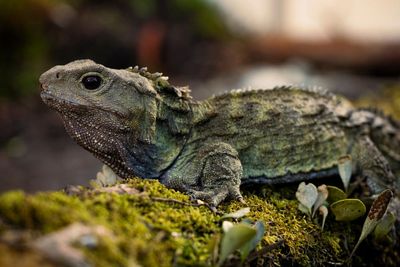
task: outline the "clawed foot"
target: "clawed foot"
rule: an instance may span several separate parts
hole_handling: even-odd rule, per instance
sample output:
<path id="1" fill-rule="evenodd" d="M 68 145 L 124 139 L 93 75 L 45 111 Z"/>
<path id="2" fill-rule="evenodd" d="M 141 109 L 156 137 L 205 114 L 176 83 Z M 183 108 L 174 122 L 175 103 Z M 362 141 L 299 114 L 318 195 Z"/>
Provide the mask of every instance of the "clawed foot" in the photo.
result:
<path id="1" fill-rule="evenodd" d="M 218 189 L 206 189 L 202 191 L 198 190 L 190 189 L 188 189 L 186 193 L 190 196 L 192 200 L 201 200 L 205 202 L 212 208 L 216 211 L 216 207 L 223 201 L 227 198 L 234 199 L 241 202 L 245 204 L 245 202 L 238 188 L 234 187 L 230 187 L 232 188 Z"/>

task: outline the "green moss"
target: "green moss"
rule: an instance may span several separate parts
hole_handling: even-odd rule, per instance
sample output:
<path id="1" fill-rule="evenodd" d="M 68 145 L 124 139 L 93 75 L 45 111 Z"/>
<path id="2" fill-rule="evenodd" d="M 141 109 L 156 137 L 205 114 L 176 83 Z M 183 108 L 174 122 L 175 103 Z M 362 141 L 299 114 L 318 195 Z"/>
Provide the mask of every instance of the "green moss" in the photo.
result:
<path id="1" fill-rule="evenodd" d="M 298 208 L 298 202 L 294 200 L 283 199 L 280 192 L 273 192 L 268 188 L 264 188 L 264 194 L 268 197 L 262 198 L 253 194 L 247 194 L 246 200 L 251 211 L 247 216 L 253 220 L 262 220 L 266 225 L 266 232 L 264 238 L 264 245 L 271 245 L 279 240 L 283 240 L 283 246 L 279 249 L 273 251 L 273 254 L 290 255 L 292 261 L 300 265 L 308 266 L 316 260 L 321 263 L 327 260 L 339 259 L 344 256 L 340 246 L 340 238 L 336 235 L 329 231 L 321 232 L 319 226 L 309 220 L 306 216 L 299 213 Z M 233 202 L 228 207 L 229 212 L 239 209 L 238 203 Z M 294 196 L 294 190 L 291 195 Z"/>
<path id="2" fill-rule="evenodd" d="M 97 266 L 134 266 L 138 264 L 145 266 L 170 266 L 174 263 L 178 266 L 210 266 L 211 244 L 215 237 L 221 234 L 221 216 L 213 213 L 205 206 L 195 207 L 172 202 L 156 200 L 154 198 L 173 199 L 188 203 L 189 199 L 186 195 L 166 188 L 155 180 L 132 179 L 128 184 L 138 189 L 140 193 L 129 195 L 121 195 L 113 193 L 99 193 L 94 190 L 83 190 L 79 196 L 69 196 L 61 192 L 52 192 L 29 195 L 19 191 L 10 192 L 0 195 L 0 221 L 3 221 L 3 230 L 18 229 L 36 232 L 42 235 L 59 229 L 73 222 L 79 221 L 89 225 L 101 225 L 112 231 L 112 236 L 99 236 L 99 244 L 94 248 L 82 248 L 90 262 Z M 234 201 L 223 205 L 218 209 L 227 213 L 249 206 L 251 211 L 245 218 L 255 221 L 260 220 L 265 223 L 266 231 L 264 238 L 259 246 L 259 250 L 277 242 L 282 244 L 273 249 L 264 251 L 258 256 L 258 262 L 267 262 L 277 266 L 287 264 L 303 266 L 316 265 L 325 265 L 328 261 L 341 262 L 349 255 L 343 249 L 344 235 L 352 245 L 357 235 L 352 234 L 350 225 L 335 223 L 331 219 L 326 231 L 321 232 L 318 225 L 312 222 L 297 210 L 297 202 L 293 199 L 286 199 L 281 195 L 294 196 L 294 191 L 265 188 L 259 193 L 249 192 L 245 193 L 246 205 Z M 238 257 L 234 258 L 226 264 L 237 265 Z"/>
<path id="3" fill-rule="evenodd" d="M 26 195 L 20 191 L 12 191 L 4 194 L 0 196 L 0 203 L 1 217 L 9 224 L 25 229 L 39 230 L 45 233 L 53 231 L 76 221 L 89 222 L 91 218 L 90 214 L 85 206 L 78 197 L 68 196 L 62 192 L 40 193 L 33 196 Z"/>

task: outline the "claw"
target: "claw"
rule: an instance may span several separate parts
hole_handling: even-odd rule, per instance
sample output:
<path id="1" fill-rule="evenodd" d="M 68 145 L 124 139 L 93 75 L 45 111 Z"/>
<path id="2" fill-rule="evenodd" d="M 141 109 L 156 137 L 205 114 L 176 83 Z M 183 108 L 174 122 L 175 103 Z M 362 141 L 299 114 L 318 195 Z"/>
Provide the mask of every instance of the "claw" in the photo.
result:
<path id="1" fill-rule="evenodd" d="M 214 213 L 221 216 L 222 212 L 218 211 L 216 206 L 215 205 L 204 201 L 196 197 L 196 193 L 192 191 L 192 192 L 193 193 L 189 194 L 190 200 L 191 202 L 196 204 L 199 205 L 203 205 L 207 207 Z"/>
<path id="2" fill-rule="evenodd" d="M 243 204 L 247 204 L 243 197 L 241 196 L 236 199 L 236 200 Z"/>
<path id="3" fill-rule="evenodd" d="M 209 207 L 212 212 L 216 214 L 219 214 L 220 213 L 215 206 L 213 206 L 209 205 Z"/>
<path id="4" fill-rule="evenodd" d="M 200 191 L 191 189 L 186 192 L 190 197 L 192 201 L 202 200 L 210 206 L 216 207 L 226 198 L 228 194 L 228 190 L 217 191 L 219 190 L 212 190 Z"/>

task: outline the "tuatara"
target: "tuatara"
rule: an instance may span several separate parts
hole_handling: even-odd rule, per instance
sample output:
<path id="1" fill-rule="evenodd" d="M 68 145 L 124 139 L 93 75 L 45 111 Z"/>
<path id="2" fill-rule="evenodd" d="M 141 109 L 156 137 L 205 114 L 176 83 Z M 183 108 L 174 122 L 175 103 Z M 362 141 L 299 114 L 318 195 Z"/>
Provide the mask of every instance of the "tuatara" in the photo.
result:
<path id="1" fill-rule="evenodd" d="M 354 170 L 366 177 L 368 186 L 374 194 L 389 187 L 398 194 L 400 185 L 399 178 L 392 173 L 400 173 L 400 124 L 392 119 L 372 110 L 355 108 L 345 99 L 327 92 L 290 86 L 279 87 L 268 90 L 235 90 L 200 102 L 192 99 L 188 87 L 173 87 L 161 73 L 149 73 L 145 68 L 111 69 L 89 60 L 78 60 L 62 66 L 55 66 L 40 76 L 41 96 L 45 103 L 60 113 L 67 131 L 76 142 L 92 153 L 121 177 L 126 178 L 134 176 L 157 179 L 168 187 L 183 191 L 195 198 L 202 199 L 215 206 L 225 199 L 243 200 L 239 189 L 241 184 L 267 184 L 286 183 L 329 176 L 337 174 L 338 158 L 351 154 Z"/>

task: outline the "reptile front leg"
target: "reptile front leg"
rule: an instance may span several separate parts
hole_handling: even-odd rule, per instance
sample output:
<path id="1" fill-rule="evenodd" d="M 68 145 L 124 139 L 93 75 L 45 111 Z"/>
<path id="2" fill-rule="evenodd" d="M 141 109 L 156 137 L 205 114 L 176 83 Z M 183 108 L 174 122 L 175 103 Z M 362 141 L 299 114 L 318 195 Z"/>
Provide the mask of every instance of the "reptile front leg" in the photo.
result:
<path id="1" fill-rule="evenodd" d="M 185 192 L 195 199 L 200 199 L 206 202 L 212 206 L 218 206 L 224 200 L 228 198 L 243 201 L 239 188 L 240 188 L 242 173 L 242 166 L 237 151 L 228 144 L 219 142 L 204 145 L 195 155 L 191 154 L 183 154 L 173 169 L 169 171 L 162 181 L 166 186 Z"/>

